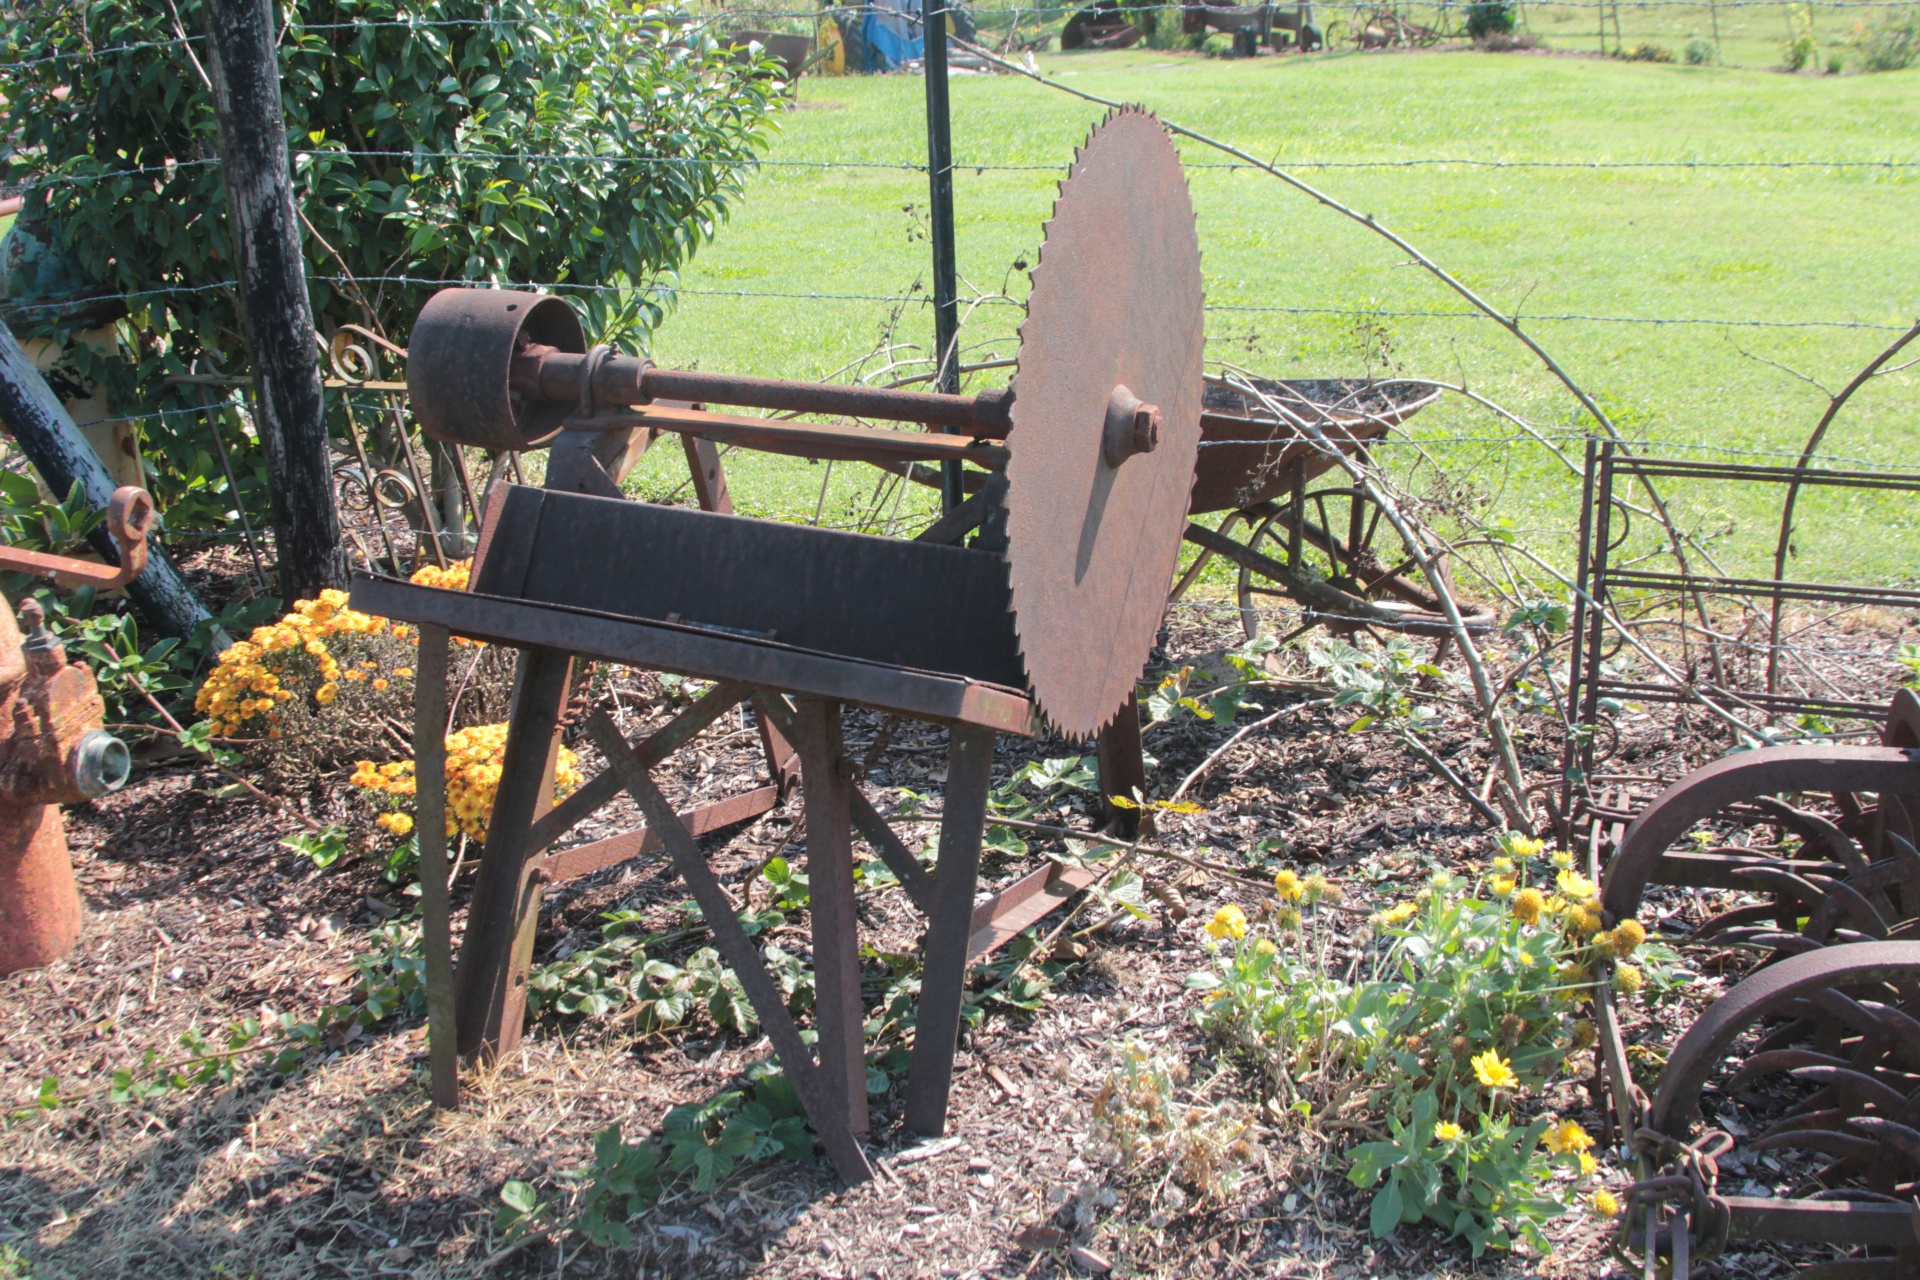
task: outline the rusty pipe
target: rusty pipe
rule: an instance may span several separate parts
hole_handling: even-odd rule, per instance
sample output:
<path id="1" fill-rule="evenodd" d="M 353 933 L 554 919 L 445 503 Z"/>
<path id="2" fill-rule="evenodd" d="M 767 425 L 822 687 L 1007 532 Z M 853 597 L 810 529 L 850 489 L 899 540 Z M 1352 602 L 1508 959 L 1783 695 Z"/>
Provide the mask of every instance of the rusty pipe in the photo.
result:
<path id="1" fill-rule="evenodd" d="M 566 352 L 541 344 L 527 344 L 514 355 L 509 381 L 510 390 L 529 399 L 576 405 L 581 399 L 582 368 L 592 367 L 591 397 L 595 407 L 644 405 L 659 399 L 922 424 L 986 440 L 1004 439 L 1010 427 L 1011 391 L 1002 388 L 971 395 L 954 395 L 658 368 L 642 357 Z"/>

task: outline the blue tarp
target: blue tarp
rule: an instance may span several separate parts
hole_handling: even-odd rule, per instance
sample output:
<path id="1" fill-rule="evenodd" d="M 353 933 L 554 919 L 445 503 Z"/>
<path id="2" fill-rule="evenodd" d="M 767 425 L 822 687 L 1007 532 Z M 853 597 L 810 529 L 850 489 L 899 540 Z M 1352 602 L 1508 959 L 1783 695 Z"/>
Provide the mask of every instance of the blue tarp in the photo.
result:
<path id="1" fill-rule="evenodd" d="M 866 71 L 884 72 L 898 69 L 902 64 L 922 58 L 924 47 L 918 0 L 876 0 L 861 25 L 866 54 Z"/>

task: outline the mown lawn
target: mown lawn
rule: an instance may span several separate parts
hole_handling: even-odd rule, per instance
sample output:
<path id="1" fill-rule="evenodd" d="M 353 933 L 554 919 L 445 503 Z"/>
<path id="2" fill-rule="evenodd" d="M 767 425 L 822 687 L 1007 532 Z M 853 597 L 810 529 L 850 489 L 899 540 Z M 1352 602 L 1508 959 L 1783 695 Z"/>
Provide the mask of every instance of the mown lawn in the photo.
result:
<path id="1" fill-rule="evenodd" d="M 1444 159 L 1517 161 L 1916 160 L 1920 72 L 1827 77 L 1558 56 L 1448 51 L 1220 60 L 1189 53 L 1141 51 L 1041 56 L 1040 68 L 1069 86 L 1136 103 L 1259 154 L 1297 163 Z M 1506 168 L 1419 166 L 1299 171 L 1331 193 L 1400 231 L 1500 308 L 1527 314 L 1907 325 L 1920 308 L 1918 168 Z M 866 299 L 917 297 L 927 278 L 924 175 L 907 169 L 818 169 L 792 161 L 916 164 L 924 154 L 921 80 L 891 76 L 806 79 L 762 170 L 719 237 L 684 276 L 685 297 L 656 337 L 660 360 L 779 376 L 822 377 L 872 351 L 891 324 L 898 340 L 926 345 L 932 324 L 925 306 Z M 1377 361 L 1383 336 L 1395 369 L 1461 380 L 1562 436 L 1580 428 L 1573 402 L 1514 341 L 1483 320 L 1398 314 L 1463 310 L 1460 300 L 1377 237 L 1257 172 L 1219 168 L 1220 154 L 1186 144 L 1211 307 L 1379 311 L 1378 317 L 1220 309 L 1210 312 L 1211 356 L 1279 376 L 1357 373 Z M 1794 451 L 1826 405 L 1822 394 L 1769 360 L 1837 386 L 1894 335 L 1884 330 L 1540 320 L 1534 332 L 1632 436 L 1678 446 Z M 1063 164 L 1104 109 L 1016 76 L 958 76 L 953 83 L 955 154 L 964 163 L 1029 170 L 962 169 L 957 182 L 958 255 L 967 288 L 1019 297 Z M 1566 560 L 1578 484 L 1538 446 L 1505 443 L 1512 433 L 1488 412 L 1456 398 L 1415 420 L 1451 481 L 1476 485 L 1490 512 L 1512 518 Z M 1909 503 L 1866 497 L 1812 504 L 1795 573 L 1907 578 L 1920 557 Z M 1897 465 L 1914 462 L 1916 378 L 1909 371 L 1862 391 L 1829 439 L 1835 455 Z M 1683 512 L 1743 564 L 1767 544 L 1775 495 L 1726 491 L 1683 497 Z M 737 492 L 756 509 L 813 514 L 820 468 L 756 459 L 735 464 Z M 1019 307 L 985 303 L 966 325 L 970 359 L 1014 355 Z M 842 467 L 821 517 L 846 519 L 872 492 L 871 477 Z M 664 456 L 642 478 L 650 490 L 685 473 Z M 861 295 L 861 300 L 734 295 Z"/>

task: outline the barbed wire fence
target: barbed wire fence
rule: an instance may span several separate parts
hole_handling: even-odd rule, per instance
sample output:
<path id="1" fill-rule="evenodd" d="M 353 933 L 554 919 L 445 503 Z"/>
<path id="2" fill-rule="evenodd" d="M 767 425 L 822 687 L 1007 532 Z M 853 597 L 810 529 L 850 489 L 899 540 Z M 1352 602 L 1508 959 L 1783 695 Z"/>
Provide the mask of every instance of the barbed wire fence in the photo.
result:
<path id="1" fill-rule="evenodd" d="M 1463 511 L 1444 498 L 1512 467 L 1516 450 L 1536 450 L 1577 485 L 1580 452 L 1598 430 L 1632 453 L 1722 457 L 1808 466 L 1807 450 L 1749 448 L 1617 428 L 1534 335 L 1545 328 L 1595 325 L 1650 330 L 1904 332 L 1906 325 L 1845 314 L 1811 317 L 1558 311 L 1522 317 L 1506 314 L 1458 285 L 1459 307 L 1396 305 L 1352 307 L 1209 302 L 1209 317 L 1320 317 L 1446 325 L 1495 325 L 1529 348 L 1583 407 L 1557 421 L 1541 421 L 1477 393 L 1464 378 L 1430 382 L 1480 406 L 1495 428 L 1428 434 L 1393 425 L 1367 445 L 1387 497 L 1410 517 L 1459 522 Z M 327 384 L 339 423 L 335 476 L 357 560 L 396 574 L 428 560 L 444 564 L 469 552 L 481 495 L 501 476 L 524 478 L 519 460 L 422 441 L 405 410 L 404 353 L 370 333 L 341 332 L 326 349 Z M 1291 175 L 1296 171 L 1512 170 L 1572 173 L 1651 170 L 1671 173 L 1856 171 L 1904 177 L 1920 169 L 1917 156 L 1631 157 L 1423 156 L 1393 159 L 1327 156 L 1265 161 L 1178 127 L 1191 146 L 1186 159 L 1191 170 L 1268 174 L 1392 240 L 1444 281 L 1445 268 L 1380 226 Z M 1690 662 L 1692 641 L 1711 635 L 1755 661 L 1781 655 L 1820 666 L 1816 681 L 1859 661 L 1898 671 L 1885 635 L 1873 632 L 1858 650 L 1836 645 L 1821 626 L 1858 609 L 1848 606 L 1797 619 L 1787 633 L 1763 643 L 1695 598 L 1689 621 L 1684 593 L 1650 593 L 1612 616 L 1623 635 L 1655 636 Z M 798 291 L 686 287 L 663 281 L 644 286 L 669 306 L 680 298 L 882 307 L 881 339 L 869 350 L 852 352 L 831 377 L 877 385 L 910 385 L 932 379 L 932 343 L 913 335 L 929 326 L 930 296 L 921 287 Z M 1442 541 L 1480 589 L 1514 609 L 1542 594 L 1578 592 L 1575 566 L 1527 549 L 1530 534 L 1566 539 L 1565 527 L 1514 523 L 1490 539 L 1484 526 L 1454 528 Z M 866 532 L 913 533 L 936 517 L 931 495 L 911 474 L 883 473 L 848 502 L 829 503 L 830 462 L 812 507 L 786 516 Z M 351 160 L 457 159 L 480 168 L 515 165 L 687 164 L 685 156 L 510 151 L 405 152 L 296 149 L 295 159 L 320 155 Z M 982 11 L 980 46 L 958 46 L 1063 93 L 1104 102 L 993 52 L 1076 11 L 1055 6 Z M 201 405 L 129 417 L 202 417 L 230 488 L 234 472 L 215 419 L 247 422 L 248 392 L 245 375 L 217 369 L 189 380 L 201 389 Z M 1634 552 L 1715 563 L 1716 547 L 1697 522 L 1670 515 L 1650 489 L 1647 506 L 1627 507 L 1663 529 L 1666 545 Z M 929 174 L 924 157 L 860 160 L 774 154 L 758 162 L 765 170 L 824 177 L 841 172 Z M 1625 7 L 1629 15 L 1667 14 L 1682 23 L 1706 14 L 1733 30 L 1740 15 L 1780 15 L 1807 7 L 1790 0 L 1731 0 L 1714 6 L 1652 0 Z M 44 176 L 35 186 L 144 178 L 219 162 L 192 160 Z M 997 324 L 988 338 L 962 333 L 962 372 L 984 376 L 1013 363 L 998 356 L 1010 325 Z M 236 529 L 225 536 L 264 587 L 272 547 L 235 501 Z M 314 271 L 312 280 L 332 287 L 484 283 L 405 274 L 346 276 Z M 1522 20 L 1545 25 L 1561 11 L 1608 16 L 1618 46 L 1620 5 L 1588 2 L 1521 6 Z M 700 16 L 708 23 L 818 23 L 821 11 L 733 10 Z M 1066 173 L 1066 165 L 1003 164 L 964 152 L 952 174 Z M 1018 313 L 1023 298 L 1004 290 L 978 290 L 961 301 L 968 316 Z M 1900 0 L 1832 0 L 1812 8 L 1835 17 L 1908 12 Z M 557 293 L 634 292 L 634 286 L 565 281 L 484 281 Z M 128 296 L 128 301 L 236 288 L 225 280 L 187 283 Z M 1893 473 L 1889 460 L 1823 451 L 1819 463 Z M 1203 597 L 1180 600 L 1178 609 L 1246 615 L 1246 603 Z M 1291 613 L 1305 623 L 1354 621 L 1306 604 Z M 1430 5 L 1434 31 L 1461 18 L 1463 5 Z M 187 38 L 58 57 L 101 57 L 201 39 Z M 1318 8 L 1364 19 L 1372 7 Z M 1240 337 L 1211 332 L 1209 342 L 1231 348 Z M 1127 11 L 1177 13 L 1181 6 L 1148 6 Z M 416 30 L 420 23 L 375 24 Z"/>

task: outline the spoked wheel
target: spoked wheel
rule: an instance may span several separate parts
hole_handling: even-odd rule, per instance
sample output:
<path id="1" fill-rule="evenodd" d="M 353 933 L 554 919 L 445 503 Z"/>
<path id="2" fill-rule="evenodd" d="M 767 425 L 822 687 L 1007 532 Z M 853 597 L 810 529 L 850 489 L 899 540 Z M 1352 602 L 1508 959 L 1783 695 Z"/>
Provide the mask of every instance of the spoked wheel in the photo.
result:
<path id="1" fill-rule="evenodd" d="M 1729 944 L 1771 948 L 1773 960 L 1839 942 L 1920 936 L 1920 853 L 1915 846 L 1914 815 L 1920 812 L 1920 755 L 1903 748 L 1818 746 L 1772 748 L 1735 755 L 1699 769 L 1663 792 L 1634 822 L 1607 863 L 1603 887 L 1605 909 L 1616 920 L 1636 915 L 1650 884 L 1747 892 L 1765 899 L 1713 915 L 1695 927 L 1694 937 Z"/>
<path id="2" fill-rule="evenodd" d="M 1682 1257 L 1706 1261 L 1729 1239 L 1841 1245 L 1853 1254 L 1803 1271 L 1803 1280 L 1905 1280 L 1920 1273 L 1920 1250 L 1913 1224 L 1920 1173 L 1920 942 L 1876 942 L 1833 947 L 1787 959 L 1745 979 L 1712 1005 L 1681 1039 L 1661 1073 L 1641 1134 L 1641 1152 L 1665 1171 L 1629 1192 L 1622 1243 L 1639 1252 L 1650 1233 L 1679 1270 Z M 1648 1233 L 1645 1218 L 1666 1205 L 1683 1215 L 1669 1230 Z M 1737 1194 L 1752 1179 L 1772 1195 Z"/>

